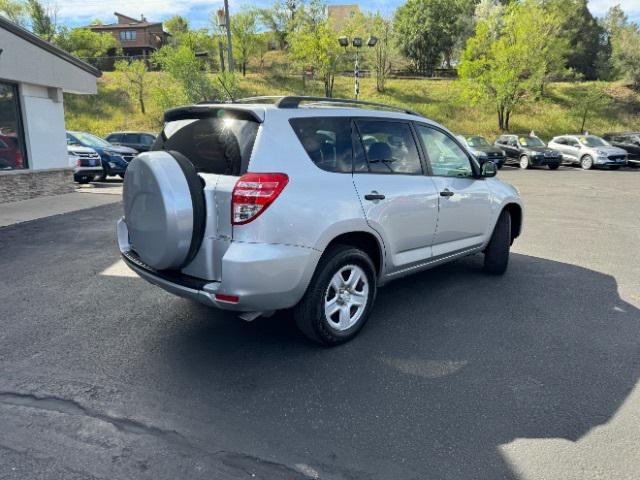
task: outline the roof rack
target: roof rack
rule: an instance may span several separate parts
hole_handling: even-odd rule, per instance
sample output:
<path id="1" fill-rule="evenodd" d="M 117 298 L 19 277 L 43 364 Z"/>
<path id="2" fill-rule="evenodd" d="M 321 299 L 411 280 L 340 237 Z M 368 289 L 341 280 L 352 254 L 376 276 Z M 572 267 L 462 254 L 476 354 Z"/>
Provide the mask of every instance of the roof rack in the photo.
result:
<path id="1" fill-rule="evenodd" d="M 411 110 L 380 103 L 348 99 L 323 97 L 303 96 L 258 96 L 240 99 L 236 99 L 231 103 L 273 103 L 277 108 L 288 109 L 298 108 L 302 102 L 320 103 L 337 105 L 337 104 L 361 106 L 370 106 L 388 110 L 395 111 L 417 116 L 422 116 L 418 113 Z"/>

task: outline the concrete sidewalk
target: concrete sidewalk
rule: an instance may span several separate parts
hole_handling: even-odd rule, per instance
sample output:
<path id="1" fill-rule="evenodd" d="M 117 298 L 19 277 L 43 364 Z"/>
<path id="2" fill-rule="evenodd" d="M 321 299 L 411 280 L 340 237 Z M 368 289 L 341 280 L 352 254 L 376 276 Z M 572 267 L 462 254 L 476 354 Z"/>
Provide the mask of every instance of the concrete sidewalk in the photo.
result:
<path id="1" fill-rule="evenodd" d="M 121 200 L 121 184 L 102 188 L 91 185 L 79 187 L 76 192 L 62 195 L 43 197 L 0 205 L 0 228 L 19 223 L 95 207 L 118 202 Z"/>

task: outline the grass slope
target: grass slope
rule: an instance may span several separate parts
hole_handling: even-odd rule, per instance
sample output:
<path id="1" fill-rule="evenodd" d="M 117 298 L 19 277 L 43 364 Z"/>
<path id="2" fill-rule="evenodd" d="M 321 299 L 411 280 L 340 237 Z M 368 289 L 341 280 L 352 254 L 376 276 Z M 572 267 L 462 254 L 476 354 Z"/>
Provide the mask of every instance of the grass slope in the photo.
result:
<path id="1" fill-rule="evenodd" d="M 389 79 L 385 93 L 376 93 L 374 79 L 364 78 L 361 87 L 361 99 L 381 102 L 413 109 L 457 132 L 479 133 L 492 139 L 500 133 L 497 127 L 496 114 L 490 106 L 471 106 L 462 98 L 459 82 L 455 80 L 405 79 Z M 103 136 L 111 131 L 124 129 L 157 131 L 161 125 L 162 111 L 151 98 L 147 98 L 147 115 L 142 115 L 135 104 L 117 86 L 115 73 L 106 73 L 98 81 L 98 94 L 91 96 L 65 95 L 67 129 L 87 130 Z M 585 83 L 557 83 L 547 86 L 544 99 L 534 102 L 524 102 L 512 116 L 511 132 L 528 132 L 533 130 L 544 139 L 563 133 L 577 132 L 581 123 L 579 109 Z M 598 111 L 592 112 L 587 119 L 586 128 L 594 134 L 620 130 L 640 130 L 640 95 L 620 84 L 613 83 L 608 85 L 608 92 L 611 97 L 610 105 Z M 252 74 L 244 78 L 239 77 L 238 96 L 298 94 L 313 95 L 324 95 L 321 82 L 307 80 L 304 88 L 300 78 Z M 353 98 L 353 79 L 346 77 L 338 77 L 335 82 L 334 97 Z M 149 86 L 162 86 L 171 81 L 164 74 L 155 72 L 149 74 Z"/>

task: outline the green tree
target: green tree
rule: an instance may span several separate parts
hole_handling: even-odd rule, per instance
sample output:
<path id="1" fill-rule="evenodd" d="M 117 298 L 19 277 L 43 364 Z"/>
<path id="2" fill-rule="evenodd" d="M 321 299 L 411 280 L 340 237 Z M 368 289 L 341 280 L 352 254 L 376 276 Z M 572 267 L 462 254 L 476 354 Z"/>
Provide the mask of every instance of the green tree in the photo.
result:
<path id="1" fill-rule="evenodd" d="M 189 31 L 190 29 L 189 21 L 184 17 L 179 15 L 176 15 L 163 22 L 163 27 L 170 35 L 174 36 L 183 34 Z"/>
<path id="2" fill-rule="evenodd" d="M 32 32 L 48 42 L 52 41 L 56 33 L 57 25 L 57 15 L 55 7 L 52 8 L 44 6 L 39 0 L 27 0 L 26 7 L 30 17 L 31 27 Z"/>
<path id="3" fill-rule="evenodd" d="M 253 53 L 255 53 L 258 41 L 257 36 L 257 12 L 252 10 L 247 10 L 236 14 L 231 17 L 230 22 L 232 37 L 232 41 L 234 52 L 234 57 L 236 61 L 241 67 L 242 75 L 245 76 L 247 63 Z"/>
<path id="4" fill-rule="evenodd" d="M 309 4 L 298 10 L 296 14 L 296 28 L 288 35 L 290 56 L 299 67 L 304 68 L 309 66 L 313 67 L 316 75 L 322 79 L 324 86 L 325 96 L 330 97 L 332 96 L 335 77 L 341 52 L 336 37 L 336 33 L 327 15 L 324 4 L 318 0 L 312 0 Z"/>
<path id="5" fill-rule="evenodd" d="M 469 3 L 464 0 L 409 0 L 396 11 L 393 26 L 402 52 L 412 63 L 415 69 L 421 71 L 426 71 L 438 66 L 444 58 L 445 66 L 450 67 L 456 42 L 463 30 L 464 25 L 462 16 L 467 10 Z"/>
<path id="6" fill-rule="evenodd" d="M 145 99 L 147 83 L 147 77 L 148 69 L 146 63 L 142 60 L 134 60 L 130 62 L 126 60 L 120 60 L 115 63 L 115 69 L 119 74 L 118 82 L 123 90 L 127 93 L 130 99 L 137 100 L 142 114 L 146 114 L 145 103 Z"/>
<path id="7" fill-rule="evenodd" d="M 79 28 L 71 29 L 63 26 L 54 38 L 54 43 L 71 54 L 84 60 L 98 68 L 102 67 L 106 56 L 112 53 L 118 49 L 118 44 L 114 37 L 108 33 L 97 33 L 85 28 Z"/>
<path id="8" fill-rule="evenodd" d="M 391 71 L 392 66 L 391 62 L 393 46 L 392 37 L 393 33 L 392 28 L 392 22 L 386 19 L 378 13 L 372 18 L 372 34 L 379 39 L 373 50 L 373 63 L 376 80 L 376 90 L 379 92 L 384 92 L 387 77 Z"/>
<path id="9" fill-rule="evenodd" d="M 26 6 L 22 1 L 16 0 L 0 0 L 0 16 L 3 16 L 7 18 L 11 21 L 21 26 L 25 26 L 26 22 L 27 11 Z"/>
<path id="10" fill-rule="evenodd" d="M 181 86 L 186 100 L 191 103 L 195 103 L 206 100 L 209 100 L 215 95 L 216 91 L 208 75 L 208 67 L 206 62 L 196 56 L 195 52 L 185 44 L 177 47 L 166 46 L 154 53 L 152 59 L 156 63 L 174 80 Z"/>
<path id="11" fill-rule="evenodd" d="M 612 68 L 614 78 L 624 78 L 630 81 L 636 88 L 640 88 L 640 26 L 636 23 L 630 22 L 626 15 L 618 5 L 610 9 L 604 19 L 603 23 L 612 52 L 610 65 Z"/>
<path id="12" fill-rule="evenodd" d="M 575 104 L 572 109 L 574 113 L 577 117 L 580 123 L 578 131 L 584 133 L 587 127 L 587 122 L 589 115 L 598 114 L 605 108 L 611 104 L 612 100 L 606 88 L 606 84 L 599 82 L 588 82 L 576 89 L 575 96 Z"/>
<path id="13" fill-rule="evenodd" d="M 604 30 L 593 16 L 589 10 L 587 0 L 544 0 L 542 3 L 547 11 L 556 15 L 561 21 L 561 28 L 558 35 L 567 42 L 567 48 L 564 54 L 566 67 L 572 70 L 578 76 L 587 80 L 595 80 L 598 76 L 598 65 L 603 61 L 602 55 L 607 53 L 606 39 Z"/>
<path id="14" fill-rule="evenodd" d="M 280 48 L 285 49 L 288 43 L 287 40 L 289 34 L 293 28 L 293 24 L 300 2 L 293 0 L 276 0 L 272 7 L 258 10 L 258 14 L 260 22 L 267 30 L 273 33 L 276 38 Z"/>
<path id="15" fill-rule="evenodd" d="M 458 70 L 463 82 L 464 93 L 474 103 L 487 103 L 493 105 L 496 110 L 499 129 L 508 130 L 511 115 L 518 104 L 529 95 L 539 91 L 549 72 L 551 57 L 557 57 L 560 52 L 557 43 L 559 24 L 557 17 L 549 13 L 535 0 L 524 0 L 507 5 L 501 20 L 499 29 L 495 31 L 495 24 L 488 20 L 478 21 L 474 37 L 470 37 L 462 57 L 462 62 Z"/>

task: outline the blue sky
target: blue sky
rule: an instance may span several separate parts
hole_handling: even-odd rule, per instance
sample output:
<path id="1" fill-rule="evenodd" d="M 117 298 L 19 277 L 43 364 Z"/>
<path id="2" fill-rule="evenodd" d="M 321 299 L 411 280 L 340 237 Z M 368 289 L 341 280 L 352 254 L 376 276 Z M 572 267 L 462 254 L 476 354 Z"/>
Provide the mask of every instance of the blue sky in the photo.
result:
<path id="1" fill-rule="evenodd" d="M 208 27 L 209 12 L 222 6 L 222 0 L 137 0 L 133 2 L 129 0 L 113 0 L 109 2 L 98 0 L 68 0 L 53 3 L 58 7 L 58 16 L 60 21 L 71 26 L 86 25 L 92 18 L 99 18 L 106 23 L 114 22 L 113 12 L 117 11 L 137 18 L 143 13 L 149 20 L 164 20 L 176 14 L 180 14 L 189 18 L 194 27 Z M 603 16 L 612 5 L 620 4 L 629 17 L 636 21 L 640 21 L 640 0 L 589 0 L 589 8 L 595 16 Z M 390 14 L 398 6 L 402 4 L 405 0 L 370 0 L 358 2 L 353 0 L 328 0 L 327 3 L 332 4 L 359 3 L 363 10 L 372 11 L 379 11 L 384 14 Z M 238 10 L 244 6 L 263 7 L 272 5 L 274 0 L 229 0 L 231 11 Z"/>

